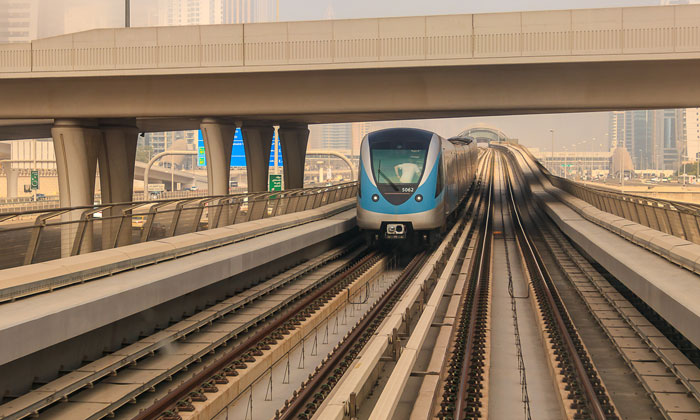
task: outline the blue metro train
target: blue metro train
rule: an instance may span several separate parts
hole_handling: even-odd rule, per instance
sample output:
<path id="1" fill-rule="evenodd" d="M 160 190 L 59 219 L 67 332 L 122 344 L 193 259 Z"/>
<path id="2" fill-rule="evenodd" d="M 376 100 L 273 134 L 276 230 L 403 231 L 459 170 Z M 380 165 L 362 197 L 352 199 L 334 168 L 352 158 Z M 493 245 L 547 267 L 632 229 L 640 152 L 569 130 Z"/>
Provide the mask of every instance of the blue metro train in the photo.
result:
<path id="1" fill-rule="evenodd" d="M 409 128 L 391 128 L 367 134 L 361 143 L 357 217 L 358 227 L 370 234 L 370 241 L 413 238 L 431 242 L 445 229 L 446 223 L 466 196 L 475 178 L 478 155 L 477 145 L 473 138 L 461 135 L 446 140 L 433 132 Z"/>

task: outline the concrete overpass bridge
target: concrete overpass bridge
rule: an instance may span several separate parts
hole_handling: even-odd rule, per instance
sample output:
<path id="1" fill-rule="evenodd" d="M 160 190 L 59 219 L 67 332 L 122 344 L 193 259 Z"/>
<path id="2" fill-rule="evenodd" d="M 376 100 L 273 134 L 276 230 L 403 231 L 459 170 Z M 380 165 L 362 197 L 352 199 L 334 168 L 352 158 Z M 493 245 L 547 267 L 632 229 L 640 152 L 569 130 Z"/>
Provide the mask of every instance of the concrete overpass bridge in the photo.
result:
<path id="1" fill-rule="evenodd" d="M 207 149 L 210 193 L 225 194 L 228 184 L 228 165 L 233 129 L 242 125 L 248 163 L 248 185 L 252 192 L 266 189 L 268 155 L 273 125 L 278 123 L 285 162 L 285 184 L 292 189 L 303 184 L 303 161 L 308 135 L 307 124 L 351 121 L 698 106 L 700 100 L 700 80 L 696 77 L 700 62 L 700 5 L 621 8 L 256 24 L 118 29 L 101 29 L 16 44 L 0 45 L 0 86 L 4 100 L 0 105 L 0 138 L 55 137 L 59 171 L 63 180 L 62 207 L 90 204 L 97 155 L 105 162 L 101 183 L 114 201 L 129 201 L 132 192 L 113 181 L 132 177 L 136 132 L 202 128 Z"/>

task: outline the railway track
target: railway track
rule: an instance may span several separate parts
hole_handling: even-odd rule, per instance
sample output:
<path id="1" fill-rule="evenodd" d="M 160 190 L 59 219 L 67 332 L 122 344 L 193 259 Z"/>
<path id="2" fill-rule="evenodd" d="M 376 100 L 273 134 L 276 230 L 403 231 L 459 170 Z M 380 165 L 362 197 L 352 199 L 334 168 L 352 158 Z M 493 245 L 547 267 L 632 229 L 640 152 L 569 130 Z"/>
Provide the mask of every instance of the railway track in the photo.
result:
<path id="1" fill-rule="evenodd" d="M 272 394 L 273 370 L 287 362 L 287 385 L 273 418 L 286 420 L 358 418 L 376 420 L 395 418 L 428 419 L 523 418 L 551 419 L 700 418 L 698 352 L 618 282 L 589 261 L 528 198 L 529 191 L 507 152 L 489 149 L 482 153 L 475 187 L 443 241 L 433 252 L 418 252 L 389 283 L 378 287 L 377 277 L 385 271 L 391 256 L 355 243 L 331 251 L 223 301 L 53 382 L 50 396 L 41 388 L 0 408 L 0 418 L 123 418 L 171 420 L 209 419 L 226 412 L 231 419 L 234 404 L 247 404 L 244 413 L 252 418 L 253 389 L 269 379 L 268 392 Z M 289 384 L 289 356 L 311 338 L 349 308 L 359 311 L 322 360 Z M 71 410 L 100 393 L 111 399 L 86 415 Z"/>
<path id="2" fill-rule="evenodd" d="M 487 208 L 478 245 L 476 264 L 472 270 L 468 288 L 460 304 L 460 313 L 453 337 L 450 357 L 445 366 L 446 375 L 442 387 L 442 397 L 437 416 L 444 419 L 467 419 L 484 417 L 488 411 L 489 383 L 488 361 L 491 352 L 488 337 L 490 327 L 489 312 L 491 284 L 493 280 L 493 236 L 504 235 L 504 231 L 493 231 L 495 178 L 503 177 L 506 186 L 498 192 L 504 196 L 498 198 L 506 205 L 500 205 L 501 219 L 510 218 L 513 231 L 538 313 L 546 340 L 545 347 L 553 367 L 552 373 L 556 381 L 565 383 L 564 387 L 559 387 L 562 409 L 568 418 L 615 419 L 615 410 L 582 342 L 562 302 L 537 249 L 532 242 L 529 232 L 518 208 L 513 192 L 514 187 L 505 169 L 506 165 L 500 154 L 493 154 L 490 188 L 485 199 Z M 509 267 L 509 290 L 513 321 L 513 330 L 524 418 L 530 418 L 530 401 L 518 321 L 518 314 L 512 283 L 512 274 Z M 493 174 L 497 166 L 499 173 Z"/>
<path id="3" fill-rule="evenodd" d="M 240 376 L 257 362 L 256 358 L 261 358 L 275 352 L 277 344 L 299 327 L 305 321 L 324 309 L 324 305 L 343 292 L 350 294 L 348 289 L 355 280 L 385 257 L 375 250 L 368 253 L 325 284 L 321 285 L 287 310 L 286 314 L 273 320 L 215 362 L 206 367 L 187 381 L 169 392 L 168 395 L 137 415 L 134 420 L 141 420 L 161 418 L 166 419 L 179 419 L 178 411 L 194 411 L 193 400 L 193 391 L 196 395 L 205 393 L 207 389 L 217 382 L 217 378 L 234 377 Z M 228 383 L 220 379 L 221 384 Z"/>
<path id="4" fill-rule="evenodd" d="M 531 215 L 540 237 L 540 245 L 550 256 L 555 269 L 560 273 L 559 286 L 569 308 L 590 315 L 577 317 L 576 322 L 587 336 L 588 341 L 597 343 L 592 351 L 594 358 L 600 360 L 602 378 L 618 385 L 613 397 L 623 418 L 664 418 L 668 419 L 700 417 L 700 359 L 698 350 L 620 282 L 591 262 L 556 227 L 541 210 L 530 203 L 526 208 Z M 639 394 L 646 394 L 658 411 L 650 409 Z M 619 371 L 632 372 L 637 381 L 631 381 L 628 375 L 619 375 Z M 644 388 L 637 392 L 629 392 L 639 387 Z M 591 330 L 600 331 L 598 338 Z"/>
<path id="5" fill-rule="evenodd" d="M 490 257 L 492 234 L 492 211 L 494 167 L 492 153 L 486 159 L 490 159 L 488 188 L 484 189 L 482 198 L 483 204 L 483 218 L 481 225 L 472 274 L 459 305 L 459 317 L 453 333 L 451 355 L 443 369 L 447 374 L 443 386 L 442 400 L 438 417 L 443 418 L 460 418 L 461 414 L 481 418 L 481 404 L 486 353 L 486 326 L 488 314 L 488 297 L 490 278 Z"/>
<path id="6" fill-rule="evenodd" d="M 463 419 L 488 417 L 493 405 L 512 405 L 513 393 L 490 402 L 491 385 L 498 386 L 508 383 L 498 376 L 514 377 L 519 381 L 520 401 L 524 418 L 530 418 L 530 400 L 556 399 L 554 410 L 541 418 L 583 418 L 606 419 L 617 418 L 616 410 L 567 312 L 532 239 L 531 234 L 515 202 L 513 188 L 500 153 L 488 150 L 483 157 L 482 178 L 484 182 L 478 202 L 470 216 L 473 227 L 460 233 L 459 246 L 451 250 L 452 265 L 441 273 L 428 305 L 446 308 L 440 322 L 435 322 L 435 312 L 424 311 L 410 335 L 398 361 L 387 369 L 391 374 L 381 373 L 372 388 L 379 396 L 369 398 L 370 410 L 359 411 L 358 418 L 382 419 L 387 418 L 424 418 Z M 506 245 L 506 230 L 517 247 L 518 255 L 509 255 L 508 247 L 504 252 L 509 262 L 519 262 L 521 286 L 514 286 L 516 268 L 508 270 L 508 279 L 500 277 L 494 280 L 494 241 Z M 516 303 L 516 288 L 521 297 L 532 303 L 531 315 L 543 339 L 528 337 L 526 352 L 520 338 L 519 317 L 526 315 L 527 307 Z M 508 292 L 508 312 L 492 313 L 491 306 L 495 280 L 508 284 L 496 284 Z M 510 318 L 510 343 L 517 352 L 505 356 L 502 348 L 492 348 L 495 339 L 504 335 L 503 322 L 492 322 L 499 319 Z M 532 387 L 525 374 L 524 365 L 533 363 L 534 353 L 541 359 L 547 358 L 550 368 L 540 369 L 539 378 Z M 504 364 L 500 357 L 512 357 L 519 372 L 490 371 L 490 366 Z M 439 328 L 436 340 L 426 347 L 429 329 Z M 315 418 L 335 417 L 332 410 L 324 410 Z M 497 210 L 500 214 L 501 224 L 494 230 Z M 524 296 L 520 294 L 525 287 L 530 289 Z M 431 355 L 420 360 L 421 352 Z"/>
<path id="7" fill-rule="evenodd" d="M 524 220 L 516 202 L 512 177 L 507 176 L 507 195 L 518 241 L 530 278 L 530 283 L 537 299 L 538 306 L 544 320 L 544 326 L 550 338 L 550 342 L 557 357 L 557 367 L 566 386 L 565 390 L 567 394 L 565 398 L 571 402 L 567 407 L 574 411 L 573 418 L 592 418 L 598 420 L 618 418 L 616 410 L 600 377 L 570 317 L 536 246 L 531 239 L 531 231 L 532 221 Z"/>
<path id="8" fill-rule="evenodd" d="M 159 384 L 170 381 L 179 373 L 196 366 L 204 359 L 217 357 L 229 344 L 248 336 L 261 325 L 276 324 L 291 314 L 300 318 L 306 315 L 298 315 L 300 306 L 311 296 L 340 287 L 350 278 L 381 258 L 376 252 L 370 252 L 356 241 L 345 246 L 332 250 L 235 295 L 102 358 L 90 363 L 0 407 L 0 419 L 19 419 L 30 416 L 45 418 L 100 418 L 113 415 L 124 404 L 135 402 L 144 392 L 154 390 Z M 86 412 L 81 408 L 96 390 L 102 391 L 101 400 L 108 393 L 109 402 Z M 296 321 L 293 317 L 286 325 L 292 330 Z M 128 380 L 132 376 L 138 376 L 138 379 Z"/>

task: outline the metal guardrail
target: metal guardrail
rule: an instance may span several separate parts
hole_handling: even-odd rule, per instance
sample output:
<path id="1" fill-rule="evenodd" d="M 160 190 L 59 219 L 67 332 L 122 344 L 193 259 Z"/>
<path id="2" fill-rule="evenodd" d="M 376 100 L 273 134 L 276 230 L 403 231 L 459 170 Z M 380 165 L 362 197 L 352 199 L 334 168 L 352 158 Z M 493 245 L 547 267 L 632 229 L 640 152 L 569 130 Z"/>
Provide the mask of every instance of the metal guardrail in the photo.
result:
<path id="1" fill-rule="evenodd" d="M 245 193 L 222 196 L 213 196 L 106 204 L 79 207 L 0 213 L 0 269 L 47 261 L 71 255 L 76 255 L 210 229 L 313 209 L 352 197 L 357 194 L 357 182 L 350 182 L 336 185 L 274 192 Z"/>
<path id="2" fill-rule="evenodd" d="M 30 197 L 23 197 L 8 199 L 0 199 L 0 213 L 15 213 L 54 209 L 59 208 L 60 204 L 59 196 L 48 196 L 35 201 Z M 167 191 L 159 192 L 155 197 L 152 192 L 149 197 L 153 200 L 158 199 L 175 199 L 199 197 L 203 197 L 207 195 L 207 190 L 183 190 L 181 191 Z M 145 201 L 149 194 L 142 192 L 134 192 L 132 199 L 135 201 Z M 237 188 L 229 193 L 240 193 L 245 192 L 245 188 Z M 95 203 L 101 203 L 101 198 L 100 194 L 95 194 Z"/>
<path id="3" fill-rule="evenodd" d="M 617 193 L 582 185 L 577 183 L 551 174 L 540 165 L 542 171 L 553 185 L 590 204 L 600 210 L 634 222 L 639 224 L 686 240 L 700 245 L 700 206 L 691 204 L 650 198 L 623 193 Z"/>

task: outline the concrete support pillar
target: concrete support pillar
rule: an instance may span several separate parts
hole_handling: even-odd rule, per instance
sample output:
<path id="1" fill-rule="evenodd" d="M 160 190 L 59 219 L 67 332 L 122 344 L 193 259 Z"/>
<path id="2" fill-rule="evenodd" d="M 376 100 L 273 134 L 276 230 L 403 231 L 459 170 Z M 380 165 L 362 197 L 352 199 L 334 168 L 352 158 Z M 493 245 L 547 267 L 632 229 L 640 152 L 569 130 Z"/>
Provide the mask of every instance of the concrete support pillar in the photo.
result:
<path id="1" fill-rule="evenodd" d="M 243 125 L 242 133 L 246 156 L 247 173 L 248 183 L 248 192 L 263 192 L 267 190 L 270 152 L 274 130 L 274 126 L 247 126 Z"/>
<path id="2" fill-rule="evenodd" d="M 229 191 L 230 164 L 231 158 L 233 140 L 236 128 L 235 124 L 226 124 L 219 122 L 215 119 L 205 118 L 200 125 L 204 142 L 207 162 L 208 185 L 209 195 L 228 195 Z"/>
<path id="3" fill-rule="evenodd" d="M 126 202 L 133 201 L 133 185 L 135 160 L 138 137 L 138 129 L 134 126 L 107 125 L 99 127 L 102 133 L 98 159 L 99 167 L 102 204 Z M 131 223 L 128 221 L 123 225 L 129 227 L 120 231 L 121 218 L 107 218 L 121 216 L 123 207 L 119 206 L 103 211 L 102 234 L 102 249 L 110 248 L 115 245 L 119 246 L 128 245 L 131 241 Z M 119 231 L 119 239 L 115 237 Z"/>
<path id="4" fill-rule="evenodd" d="M 59 119 L 55 121 L 52 129 L 58 174 L 60 207 L 88 206 L 93 204 L 96 168 L 98 152 L 101 146 L 102 134 L 100 130 L 83 122 Z M 65 257 L 70 255 L 78 226 L 77 222 L 61 226 L 61 256 Z M 90 228 L 85 234 L 81 248 L 81 252 L 89 252 L 92 248 L 92 232 Z M 62 217 L 62 222 L 78 221 L 83 211 L 79 210 L 66 213 Z"/>
<path id="5" fill-rule="evenodd" d="M 303 188 L 305 158 L 309 134 L 308 126 L 292 127 L 286 127 L 282 126 L 278 131 L 280 139 L 284 166 L 284 181 L 285 189 L 290 189 Z"/>
<path id="6" fill-rule="evenodd" d="M 12 168 L 12 164 L 9 162 L 3 162 L 2 167 L 6 175 L 7 190 L 7 198 L 16 198 L 18 195 L 18 180 L 19 170 L 15 168 Z"/>

